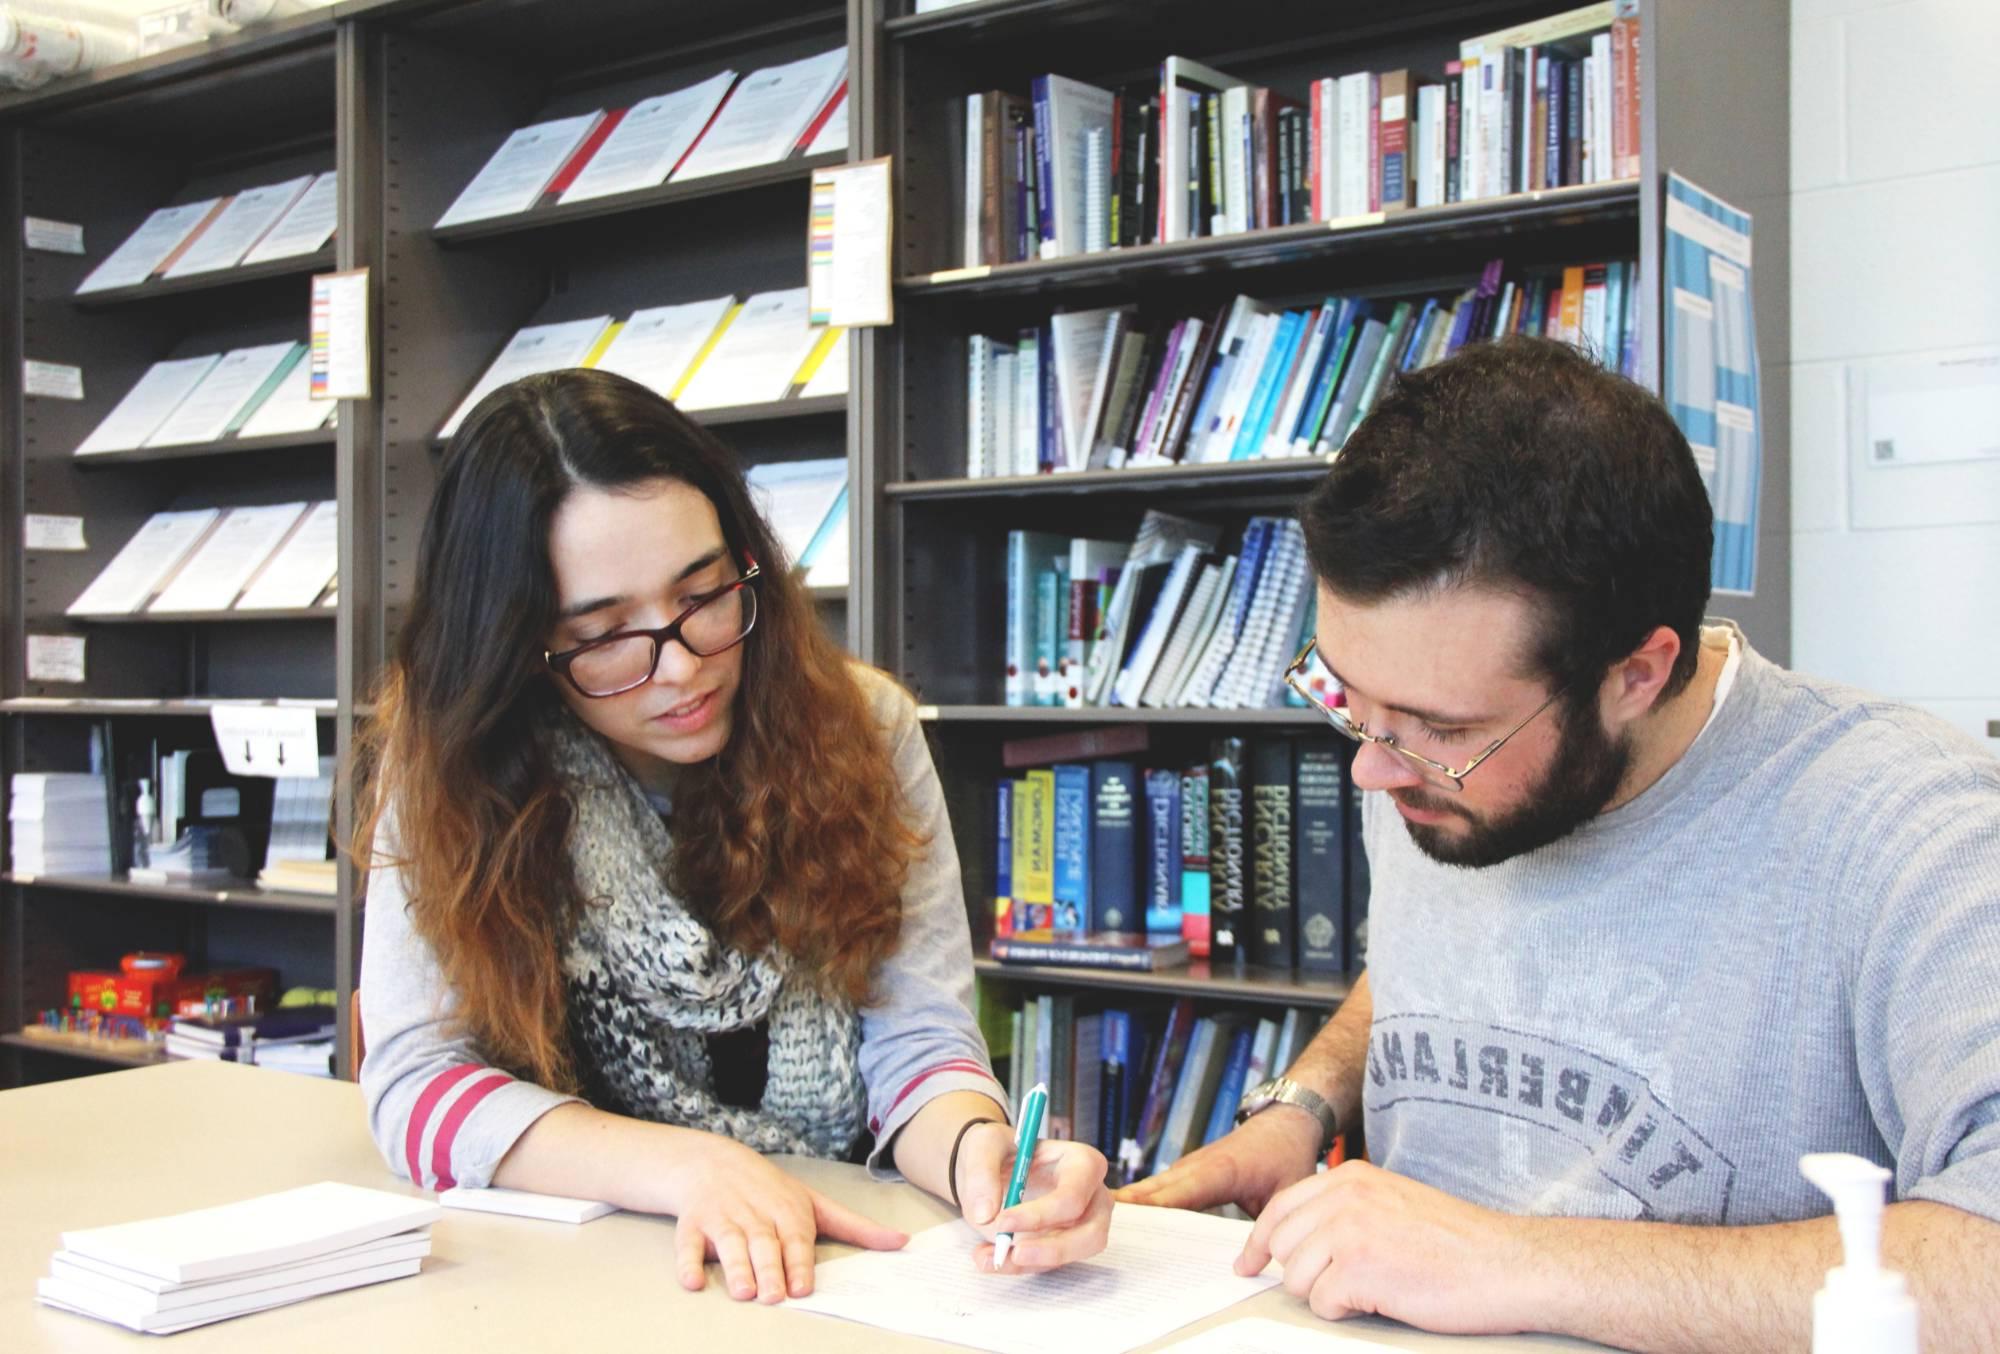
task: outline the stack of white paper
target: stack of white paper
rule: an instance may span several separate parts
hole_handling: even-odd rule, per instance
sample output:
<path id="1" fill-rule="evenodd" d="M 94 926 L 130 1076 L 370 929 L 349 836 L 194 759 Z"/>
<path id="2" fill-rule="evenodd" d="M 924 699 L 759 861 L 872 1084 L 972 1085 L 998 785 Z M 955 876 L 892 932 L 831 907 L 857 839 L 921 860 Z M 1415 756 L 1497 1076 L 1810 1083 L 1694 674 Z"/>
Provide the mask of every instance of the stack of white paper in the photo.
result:
<path id="1" fill-rule="evenodd" d="M 209 199 L 201 202 L 158 209 L 78 286 L 77 293 L 82 294 L 146 282 L 209 216 L 220 199 Z"/>
<path id="2" fill-rule="evenodd" d="M 166 271 L 165 277 L 173 278 L 234 267 L 299 200 L 313 182 L 309 174 L 283 183 L 245 190 L 236 194 L 193 243 Z"/>
<path id="3" fill-rule="evenodd" d="M 337 568 L 338 510 L 335 500 L 314 504 L 251 580 L 236 605 L 237 610 L 292 609 L 310 607 L 331 584 Z"/>
<path id="4" fill-rule="evenodd" d="M 450 437 L 470 411 L 490 392 L 521 377 L 580 366 L 612 321 L 607 315 L 583 320 L 528 326 L 517 332 L 441 428 L 439 437 Z"/>
<path id="5" fill-rule="evenodd" d="M 334 233 L 337 221 L 338 181 L 336 171 L 328 171 L 319 175 L 284 215 L 243 258 L 245 265 L 316 252 L 323 247 Z"/>
<path id="6" fill-rule="evenodd" d="M 220 353 L 155 363 L 74 452 L 79 456 L 111 451 L 137 449 L 158 430 L 219 362 Z"/>
<path id="7" fill-rule="evenodd" d="M 813 57 L 753 72 L 737 85 L 717 116 L 674 175 L 676 181 L 742 169 L 786 159 L 839 90 L 847 77 L 847 50 L 843 47 Z"/>
<path id="8" fill-rule="evenodd" d="M 149 612 L 196 612 L 229 610 L 253 576 L 307 511 L 307 503 L 295 502 L 266 506 L 229 508 L 222 519 L 150 605 Z"/>
<path id="9" fill-rule="evenodd" d="M 807 288 L 757 294 L 745 301 L 676 400 L 682 409 L 691 410 L 773 402 L 784 397 L 800 367 L 824 332 L 809 325 Z"/>
<path id="10" fill-rule="evenodd" d="M 113 615 L 134 613 L 165 585 L 178 566 L 206 535 L 221 514 L 215 508 L 155 513 L 136 533 L 67 610 L 71 615 Z"/>
<path id="11" fill-rule="evenodd" d="M 436 223 L 440 227 L 524 211 L 535 205 L 558 173 L 605 116 L 602 109 L 592 113 L 537 124 L 519 129 L 510 135 Z"/>
<path id="12" fill-rule="evenodd" d="M 595 365 L 595 369 L 623 375 L 670 399 L 689 373 L 692 363 L 734 304 L 734 297 L 724 296 L 708 300 L 636 310 L 622 326 Z"/>
<path id="13" fill-rule="evenodd" d="M 12 777 L 8 812 L 12 871 L 24 875 L 102 873 L 111 870 L 109 817 L 104 776 L 78 773 L 17 773 Z"/>
<path id="14" fill-rule="evenodd" d="M 847 463 L 845 457 L 759 464 L 749 468 L 746 475 L 752 498 L 782 547 L 788 566 L 806 563 L 806 552 L 847 484 Z"/>
<path id="15" fill-rule="evenodd" d="M 148 1333 L 170 1333 L 336 1291 L 417 1274 L 430 1248 L 429 1227 L 442 1213 L 434 1202 L 339 1183 L 325 1182 L 226 1205 L 132 1223 L 63 1233 L 49 1276 L 37 1282 L 40 1303 Z"/>
<path id="16" fill-rule="evenodd" d="M 567 203 L 656 186 L 665 181 L 686 156 L 732 87 L 737 73 L 725 71 L 695 86 L 639 101 L 630 108 L 559 199 Z"/>

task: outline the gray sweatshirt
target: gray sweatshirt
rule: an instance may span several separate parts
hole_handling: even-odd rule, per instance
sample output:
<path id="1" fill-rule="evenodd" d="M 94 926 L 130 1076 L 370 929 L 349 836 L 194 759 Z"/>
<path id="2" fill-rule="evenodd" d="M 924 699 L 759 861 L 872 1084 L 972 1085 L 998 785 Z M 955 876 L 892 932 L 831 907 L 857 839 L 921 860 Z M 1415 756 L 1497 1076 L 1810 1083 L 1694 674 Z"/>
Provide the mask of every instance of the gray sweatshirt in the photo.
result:
<path id="1" fill-rule="evenodd" d="M 485 1186 L 512 1144 L 541 1114 L 574 1099 L 487 1065 L 475 1043 L 448 1025 L 453 1001 L 427 943 L 410 926 L 401 872 L 380 863 L 370 872 L 360 989 L 366 1053 L 360 1077 L 372 1134 L 390 1168 L 423 1187 Z M 933 1098 L 953 1090 L 979 1091 L 1006 1106 L 970 1008 L 973 982 L 968 925 L 956 850 L 939 782 L 910 697 L 888 677 L 856 664 L 853 669 L 882 728 L 913 822 L 930 842 L 913 863 L 903 894 L 905 913 L 898 947 L 874 975 L 879 1003 L 862 1009 L 860 1064 L 867 1091 L 868 1126 L 876 1140 L 867 1165 L 877 1178 L 896 1178 L 885 1149 L 902 1126 Z M 393 824 L 385 824 L 379 855 L 394 853 Z"/>
<path id="2" fill-rule="evenodd" d="M 1684 758 L 1639 797 L 1553 845 L 1485 870 L 1439 866 L 1415 849 L 1393 807 L 1368 794 L 1365 834 L 1372 870 L 1370 980 L 1375 1008 L 1364 1094 L 1368 1150 L 1378 1164 L 1482 1205 L 1514 1213 L 1748 1225 L 1825 1215 L 1830 1205 L 1798 1172 L 1800 1154 L 1851 1151 L 1893 1170 L 1893 1198 L 1933 1200 L 2000 1220 L 2000 764 L 1957 730 L 1927 714 L 1779 668 L 1746 648 L 1735 684 Z"/>

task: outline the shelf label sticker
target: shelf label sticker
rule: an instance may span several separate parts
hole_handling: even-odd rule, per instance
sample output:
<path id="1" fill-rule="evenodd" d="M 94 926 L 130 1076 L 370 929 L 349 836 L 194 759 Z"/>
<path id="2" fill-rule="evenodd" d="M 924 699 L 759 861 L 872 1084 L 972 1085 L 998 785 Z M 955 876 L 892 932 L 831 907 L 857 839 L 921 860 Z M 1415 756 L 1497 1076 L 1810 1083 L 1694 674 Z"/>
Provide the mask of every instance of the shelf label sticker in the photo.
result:
<path id="1" fill-rule="evenodd" d="M 24 516 L 24 546 L 29 550 L 82 552 L 87 549 L 83 517 L 77 516 L 29 513 Z"/>
<path id="2" fill-rule="evenodd" d="M 83 374 L 81 368 L 76 366 L 26 359 L 23 365 L 24 393 L 28 395 L 77 401 L 84 399 Z"/>
<path id="3" fill-rule="evenodd" d="M 85 252 L 83 225 L 30 216 L 24 217 L 24 242 L 28 249 L 82 256 Z"/>
<path id="4" fill-rule="evenodd" d="M 954 282 L 978 280 L 989 276 L 992 271 L 992 266 L 983 264 L 932 272 L 925 281 L 930 285 L 937 285 Z"/>
<path id="5" fill-rule="evenodd" d="M 370 396 L 370 367 L 368 333 L 368 269 L 362 268 L 336 273 L 315 275 L 312 280 L 310 318 L 310 398 L 314 400 L 365 399 Z"/>
<path id="6" fill-rule="evenodd" d="M 859 163 L 821 168 L 812 174 L 808 230 L 808 283 L 810 322 L 815 325 L 833 324 L 847 328 L 893 324 L 893 292 L 891 272 L 892 206 L 891 158 L 884 157 Z"/>
<path id="7" fill-rule="evenodd" d="M 86 640 L 83 636 L 29 634 L 26 638 L 26 676 L 28 681 L 82 683 L 86 678 L 85 657 Z"/>
<path id="8" fill-rule="evenodd" d="M 213 732 L 230 774 L 273 778 L 314 777 L 319 774 L 319 750 L 316 711 L 310 707 L 288 707 L 219 703 L 210 710 Z"/>
<path id="9" fill-rule="evenodd" d="M 1379 210 L 1328 219 L 1324 224 L 1328 230 L 1337 232 L 1352 229 L 1382 225 L 1386 219 L 1385 213 Z"/>

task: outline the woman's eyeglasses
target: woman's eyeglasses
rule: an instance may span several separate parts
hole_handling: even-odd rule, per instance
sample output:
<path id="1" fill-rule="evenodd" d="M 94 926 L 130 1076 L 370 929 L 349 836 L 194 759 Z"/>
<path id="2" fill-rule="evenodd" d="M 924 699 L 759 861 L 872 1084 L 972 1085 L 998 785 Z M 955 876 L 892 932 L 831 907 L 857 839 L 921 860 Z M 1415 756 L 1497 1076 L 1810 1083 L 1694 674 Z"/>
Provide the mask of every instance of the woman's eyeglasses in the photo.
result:
<path id="1" fill-rule="evenodd" d="M 754 561 L 738 579 L 696 601 L 667 626 L 658 629 L 620 631 L 562 652 L 544 652 L 545 662 L 585 698 L 605 698 L 633 690 L 651 680 L 667 642 L 678 642 L 696 657 L 713 657 L 741 643 L 756 625 L 757 593 L 750 585 L 760 577 L 761 569 Z"/>

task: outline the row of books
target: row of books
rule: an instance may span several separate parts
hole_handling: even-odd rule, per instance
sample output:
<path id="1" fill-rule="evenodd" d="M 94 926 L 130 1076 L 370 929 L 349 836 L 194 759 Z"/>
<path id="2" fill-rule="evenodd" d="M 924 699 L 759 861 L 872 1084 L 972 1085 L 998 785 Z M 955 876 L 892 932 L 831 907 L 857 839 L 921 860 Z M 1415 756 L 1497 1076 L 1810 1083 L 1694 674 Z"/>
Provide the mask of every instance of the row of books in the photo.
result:
<path id="1" fill-rule="evenodd" d="M 847 463 L 845 458 L 818 458 L 798 461 L 769 462 L 751 466 L 745 473 L 751 495 L 784 551 L 787 560 L 810 587 L 843 586 L 848 582 L 850 527 Z"/>
<path id="2" fill-rule="evenodd" d="M 994 89 L 966 96 L 962 205 L 962 258 L 967 267 L 1052 258 L 1318 221 L 1341 220 L 1548 188 L 1637 177 L 1639 0 L 1608 1 L 1464 40 L 1442 71 L 1353 72 L 1312 81 L 1302 96 L 1255 84 L 1177 55 L 1165 58 L 1155 79 L 1113 91 L 1054 73 L 1034 78 L 1027 96 Z"/>
<path id="3" fill-rule="evenodd" d="M 1163 1008 L 1131 1007 L 1093 1008 L 1088 997 L 1059 993 L 1029 996 L 1009 1017 L 1008 1089 L 1015 1102 L 1037 1083 L 1050 1090 L 1044 1136 L 1086 1143 L 1100 1150 L 1110 1164 L 1113 1188 L 1168 1168 L 1181 1156 L 1228 1133 L 1243 1093 L 1290 1066 L 1324 1024 L 1327 1012 L 1290 1007 L 1264 1015 L 1231 1012 L 1197 1015 L 1191 998 Z"/>
<path id="4" fill-rule="evenodd" d="M 280 342 L 154 363 L 75 450 L 77 457 L 149 447 L 208 444 L 232 440 L 312 432 L 336 420 L 336 401 L 312 398 L 308 345 L 303 342 Z"/>
<path id="5" fill-rule="evenodd" d="M 1317 304 L 1287 308 L 1241 294 L 1210 315 L 1148 318 L 1132 307 L 1059 313 L 1008 340 L 975 334 L 967 340 L 966 475 L 971 478 L 1325 455 L 1338 450 L 1387 389 L 1394 374 L 1432 365 L 1472 342 L 1519 332 L 1556 338 L 1593 352 L 1603 364 L 1631 375 L 1637 361 L 1637 264 L 1626 260 L 1509 275 L 1503 260 L 1491 260 L 1475 285 L 1454 294 L 1399 300 L 1328 296 Z"/>
<path id="6" fill-rule="evenodd" d="M 567 204 L 780 161 L 794 155 L 813 155 L 845 148 L 847 141 L 847 50 L 843 47 L 745 75 L 727 70 L 692 86 L 648 98 L 622 109 L 603 109 L 534 124 L 514 131 L 480 169 L 437 222 L 440 227 L 524 212 L 546 203 Z"/>
<path id="7" fill-rule="evenodd" d="M 336 605 L 338 504 L 326 501 L 158 512 L 150 517 L 67 609 L 69 615 L 88 616 L 151 613 L 281 610 Z"/>
<path id="8" fill-rule="evenodd" d="M 990 953 L 1004 962 L 1138 969 L 1168 967 L 1189 956 L 1324 973 L 1353 972 L 1365 959 L 1368 871 L 1358 798 L 1346 776 L 1343 750 L 1327 742 L 1276 736 L 1216 738 L 1208 759 L 1191 766 L 1145 766 L 1119 757 L 1035 769 L 998 781 L 992 846 L 995 933 Z"/>
<path id="9" fill-rule="evenodd" d="M 315 253 L 331 240 L 337 224 L 338 183 L 334 170 L 217 197 L 155 210 L 77 288 L 78 295 L 146 283 L 157 278 L 173 279 Z"/>
<path id="10" fill-rule="evenodd" d="M 1018 529 L 1008 534 L 1004 703 L 1014 706 L 1165 708 L 1269 708 L 1299 702 L 1282 680 L 1283 670 L 1312 629 L 1314 593 L 1301 530 L 1294 519 L 1250 518 L 1231 552 L 1221 551 L 1219 527 L 1151 510 L 1130 544 Z"/>
<path id="11" fill-rule="evenodd" d="M 621 322 L 608 315 L 527 326 L 517 331 L 438 430 L 439 438 L 449 438 L 474 406 L 490 392 L 521 377 L 570 368 L 609 370 L 639 382 L 690 411 L 843 394 L 849 388 L 846 331 L 838 326 L 811 325 L 806 287 L 754 294 L 740 301 L 733 295 L 637 310 Z"/>

